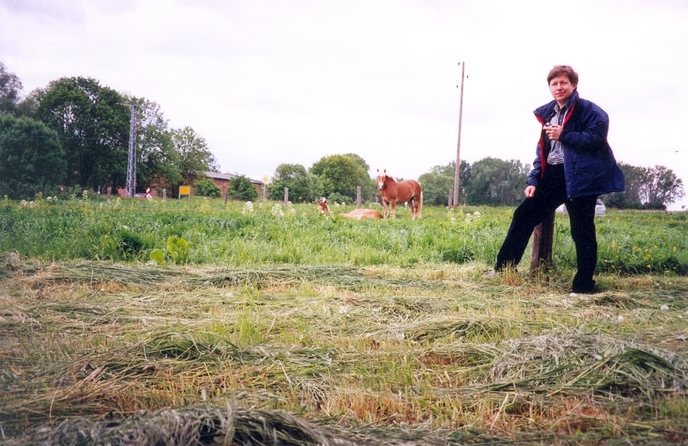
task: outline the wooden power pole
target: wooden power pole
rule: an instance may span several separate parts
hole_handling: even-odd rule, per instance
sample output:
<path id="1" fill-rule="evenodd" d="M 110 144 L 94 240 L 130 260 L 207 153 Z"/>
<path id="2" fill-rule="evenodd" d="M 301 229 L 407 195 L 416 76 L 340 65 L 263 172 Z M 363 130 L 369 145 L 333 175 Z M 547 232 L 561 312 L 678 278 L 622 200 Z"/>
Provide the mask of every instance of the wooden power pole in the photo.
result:
<path id="1" fill-rule="evenodd" d="M 462 118 L 463 98 L 464 84 L 465 62 L 459 62 L 459 64 L 462 68 L 461 82 L 460 87 L 460 103 L 458 127 L 458 132 L 456 156 L 455 174 L 453 194 L 453 207 L 457 207 L 459 199 L 460 166 L 460 152 L 461 134 Z"/>

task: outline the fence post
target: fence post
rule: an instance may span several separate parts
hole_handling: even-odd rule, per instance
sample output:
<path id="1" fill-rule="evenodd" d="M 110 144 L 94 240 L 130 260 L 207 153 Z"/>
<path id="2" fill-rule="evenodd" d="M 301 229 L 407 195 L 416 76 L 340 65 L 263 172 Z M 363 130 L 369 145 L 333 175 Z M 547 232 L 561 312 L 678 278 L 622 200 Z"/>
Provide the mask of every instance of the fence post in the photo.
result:
<path id="1" fill-rule="evenodd" d="M 285 187 L 284 190 L 284 205 L 286 206 L 288 205 L 288 201 L 289 191 L 288 187 Z"/>
<path id="2" fill-rule="evenodd" d="M 552 264 L 552 253 L 554 233 L 554 228 L 555 214 L 554 212 L 534 229 L 533 237 L 533 241 L 531 253 L 531 273 L 542 271 L 546 271 Z"/>
<path id="3" fill-rule="evenodd" d="M 451 210 L 453 203 L 453 189 L 451 189 L 449 190 L 448 201 L 448 208 L 450 208 Z"/>
<path id="4" fill-rule="evenodd" d="M 166 201 L 166 188 L 163 188 L 162 193 L 163 191 L 163 201 Z"/>
<path id="5" fill-rule="evenodd" d="M 357 186 L 357 208 L 361 208 L 362 202 L 361 189 L 361 185 Z"/>
<path id="6" fill-rule="evenodd" d="M 109 203 L 110 199 L 112 190 L 112 187 L 108 186 L 107 189 L 107 197 L 106 199 Z"/>

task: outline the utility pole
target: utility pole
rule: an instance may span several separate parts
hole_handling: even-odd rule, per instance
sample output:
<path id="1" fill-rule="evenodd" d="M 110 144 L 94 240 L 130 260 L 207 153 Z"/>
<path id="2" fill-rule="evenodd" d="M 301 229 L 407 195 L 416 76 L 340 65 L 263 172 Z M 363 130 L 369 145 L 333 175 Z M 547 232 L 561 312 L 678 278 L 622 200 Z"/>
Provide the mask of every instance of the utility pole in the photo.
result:
<path id="1" fill-rule="evenodd" d="M 136 128 L 137 106 L 133 104 L 129 105 L 131 110 L 130 125 L 129 147 L 128 154 L 128 162 L 126 184 L 126 197 L 132 197 L 135 195 L 136 177 Z"/>
<path id="2" fill-rule="evenodd" d="M 459 64 L 462 68 L 461 82 L 460 89 L 460 104 L 458 128 L 458 133 L 456 157 L 455 174 L 453 194 L 453 207 L 458 207 L 459 193 L 460 171 L 460 154 L 461 132 L 462 117 L 463 99 L 464 84 L 465 62 L 459 62 Z"/>

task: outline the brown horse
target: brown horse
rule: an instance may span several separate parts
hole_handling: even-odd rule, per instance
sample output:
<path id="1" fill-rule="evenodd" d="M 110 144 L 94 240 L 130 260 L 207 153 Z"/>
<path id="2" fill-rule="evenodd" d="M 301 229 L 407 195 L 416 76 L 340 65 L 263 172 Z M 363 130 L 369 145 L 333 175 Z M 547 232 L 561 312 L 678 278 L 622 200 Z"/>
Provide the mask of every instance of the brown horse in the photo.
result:
<path id="1" fill-rule="evenodd" d="M 382 217 L 379 211 L 372 209 L 356 209 L 348 213 L 340 214 L 341 217 L 358 220 L 373 219 L 381 219 Z M 326 198 L 322 197 L 317 203 L 319 206 L 320 213 L 328 215 L 333 214 L 328 205 Z"/>
<path id="2" fill-rule="evenodd" d="M 379 211 L 372 209 L 355 209 L 353 211 L 339 215 L 342 217 L 356 220 L 377 219 L 383 218 Z"/>
<path id="3" fill-rule="evenodd" d="M 377 181 L 384 210 L 384 219 L 389 216 L 387 205 L 389 204 L 391 208 L 391 217 L 395 217 L 396 203 L 407 203 L 411 206 L 412 219 L 420 218 L 423 198 L 421 185 L 416 180 L 407 180 L 400 182 L 395 181 L 394 179 L 386 174 L 386 169 L 381 175 L 378 169 Z"/>

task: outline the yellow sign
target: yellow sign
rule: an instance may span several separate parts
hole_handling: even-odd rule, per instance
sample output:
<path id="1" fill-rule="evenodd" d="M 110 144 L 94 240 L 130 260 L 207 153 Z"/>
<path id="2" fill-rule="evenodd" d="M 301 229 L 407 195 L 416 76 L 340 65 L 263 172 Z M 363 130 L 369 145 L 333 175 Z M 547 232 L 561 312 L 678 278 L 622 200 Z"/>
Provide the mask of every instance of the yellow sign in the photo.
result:
<path id="1" fill-rule="evenodd" d="M 190 195 L 190 186 L 186 185 L 188 186 L 180 186 L 179 189 L 179 195 Z"/>

